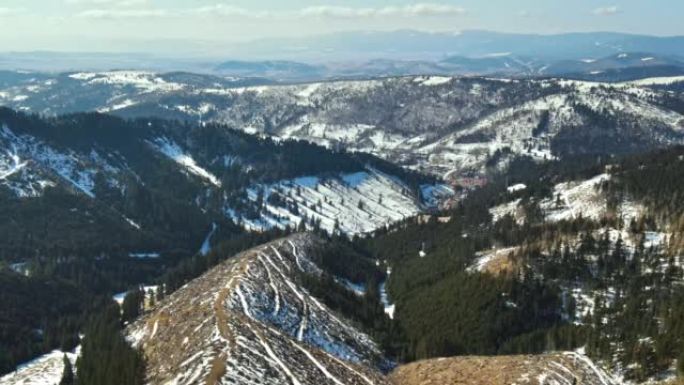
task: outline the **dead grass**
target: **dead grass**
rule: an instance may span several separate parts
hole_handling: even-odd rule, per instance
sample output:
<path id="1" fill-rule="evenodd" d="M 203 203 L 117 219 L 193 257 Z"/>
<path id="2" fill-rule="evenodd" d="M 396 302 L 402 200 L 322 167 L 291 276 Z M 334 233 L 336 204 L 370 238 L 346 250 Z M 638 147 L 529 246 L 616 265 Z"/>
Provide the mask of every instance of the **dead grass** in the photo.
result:
<path id="1" fill-rule="evenodd" d="M 226 373 L 226 362 L 225 362 L 227 358 L 225 354 L 221 354 L 221 355 L 215 358 L 212 362 L 212 366 L 205 383 L 208 385 L 216 385 L 220 384 L 221 379 Z"/>
<path id="2" fill-rule="evenodd" d="M 389 375 L 393 385 L 509 385 L 513 384 L 526 385 L 539 385 L 539 378 L 549 377 L 546 381 L 559 380 L 551 377 L 553 372 L 559 373 L 559 363 L 566 369 L 561 370 L 564 383 L 572 379 L 579 385 L 593 385 L 600 384 L 601 380 L 591 371 L 576 365 L 582 363 L 562 354 L 546 354 L 542 355 L 494 356 L 468 356 L 436 359 L 421 361 L 401 366 Z"/>

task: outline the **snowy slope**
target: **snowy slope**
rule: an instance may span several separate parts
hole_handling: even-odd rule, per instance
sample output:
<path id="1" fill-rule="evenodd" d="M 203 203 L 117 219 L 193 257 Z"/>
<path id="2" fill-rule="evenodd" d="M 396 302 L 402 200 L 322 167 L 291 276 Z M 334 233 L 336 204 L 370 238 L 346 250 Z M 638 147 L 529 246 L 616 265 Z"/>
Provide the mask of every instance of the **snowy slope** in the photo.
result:
<path id="1" fill-rule="evenodd" d="M 64 369 L 64 363 L 63 358 L 65 354 L 74 366 L 78 355 L 78 350 L 74 353 L 68 352 L 66 353 L 56 350 L 18 367 L 16 371 L 1 377 L 0 378 L 0 385 L 55 385 L 59 383 Z"/>
<path id="2" fill-rule="evenodd" d="M 221 187 L 221 183 L 215 175 L 198 165 L 194 159 L 189 155 L 176 143 L 166 137 L 156 139 L 152 144 L 157 150 L 175 162 L 188 172 L 206 180 L 217 187 Z"/>
<path id="3" fill-rule="evenodd" d="M 370 232 L 389 224 L 416 215 L 425 208 L 410 192 L 408 188 L 398 179 L 371 168 L 366 171 L 329 178 L 303 177 L 267 185 L 257 185 L 248 189 L 248 196 L 251 201 L 256 203 L 261 196 L 263 203 L 259 218 L 251 219 L 227 207 L 226 211 L 238 222 L 248 229 L 262 230 L 274 227 L 297 227 L 303 221 L 311 227 L 314 222 L 318 222 L 321 228 L 331 232 L 335 230 L 348 234 L 361 234 Z M 424 193 L 426 202 L 435 204 L 445 197 L 454 193 L 446 187 L 439 186 L 425 186 Z"/>
<path id="4" fill-rule="evenodd" d="M 159 304 L 157 308 L 129 327 L 127 331 L 128 338 L 143 349 L 148 361 L 148 379 L 151 384 L 204 384 L 210 378 L 222 383 L 241 384 L 385 384 L 376 367 L 384 361 L 376 345 L 369 337 L 355 329 L 349 322 L 332 312 L 297 284 L 297 274 L 318 274 L 318 269 L 307 257 L 307 252 L 318 240 L 309 235 L 299 234 L 241 253 L 185 286 Z"/>
<path id="5" fill-rule="evenodd" d="M 32 197 L 39 196 L 46 187 L 54 186 L 57 181 L 91 198 L 95 198 L 95 175 L 101 173 L 110 185 L 114 187 L 118 186 L 119 169 L 111 164 L 103 157 L 94 150 L 89 155 L 78 154 L 72 151 L 58 150 L 34 137 L 27 135 L 18 135 L 4 125 L 0 130 L 0 184 L 9 187 L 18 197 Z"/>
<path id="6" fill-rule="evenodd" d="M 409 187 L 399 178 L 358 163 L 358 172 L 342 174 L 327 172 L 266 183 L 243 184 L 237 189 L 231 179 L 224 188 L 221 178 L 227 171 L 242 173 L 245 179 L 263 180 L 250 164 L 244 164 L 241 157 L 220 149 L 208 157 L 205 149 L 186 137 L 170 131 L 156 130 L 149 122 L 144 129 L 126 138 L 123 148 L 96 137 L 77 140 L 73 145 L 18 127 L 0 126 L 0 191 L 22 198 L 40 198 L 48 188 L 57 187 L 113 208 L 107 213 L 119 216 L 126 227 L 142 230 L 146 225 L 135 212 L 123 212 L 115 203 L 129 198 L 128 192 L 147 188 L 168 191 L 170 183 L 183 183 L 183 203 L 209 216 L 224 216 L 250 230 L 261 231 L 272 228 L 315 227 L 351 235 L 368 233 L 437 206 L 453 194 L 451 189 L 442 185 L 422 185 L 420 191 Z M 228 149 L 233 143 L 227 139 L 221 146 Z M 340 162 L 350 161 L 348 157 L 339 156 Z M 259 158 L 248 161 L 259 166 Z M 167 192 L 175 193 L 173 187 Z"/>
<path id="7" fill-rule="evenodd" d="M 600 174 L 587 180 L 566 182 L 555 185 L 551 196 L 538 203 L 545 215 L 547 221 L 554 222 L 575 219 L 579 217 L 595 220 L 599 220 L 608 213 L 607 201 L 600 188 L 602 183 L 610 179 L 610 174 Z M 495 221 L 506 215 L 511 215 L 521 223 L 525 219 L 519 208 L 519 199 L 490 208 L 490 213 Z M 637 218 L 644 209 L 639 205 L 626 199 L 618 208 L 618 213 L 625 223 L 629 223 L 633 218 Z"/>
<path id="8" fill-rule="evenodd" d="M 177 91 L 183 88 L 183 85 L 172 82 L 168 82 L 154 73 L 139 71 L 109 71 L 111 72 L 93 73 L 75 73 L 68 76 L 72 79 L 84 81 L 91 85 L 104 84 L 109 85 L 113 85 L 121 87 L 132 87 L 146 93 L 158 91 L 168 92 L 173 91 Z"/>
<path id="9" fill-rule="evenodd" d="M 629 260 L 642 242 L 644 249 L 652 249 L 657 252 L 666 253 L 672 234 L 666 229 L 636 232 L 630 230 L 629 225 L 633 220 L 639 220 L 646 210 L 639 202 L 634 202 L 626 197 L 613 209 L 609 210 L 606 196 L 601 190 L 601 184 L 611 179 L 611 174 L 600 174 L 585 180 L 564 182 L 555 185 L 552 194 L 553 198 L 546 198 L 538 203 L 547 223 L 552 223 L 566 220 L 570 221 L 581 217 L 600 223 L 601 219 L 614 216 L 621 219 L 623 226 L 614 227 L 610 225 L 598 226 L 590 233 L 595 240 L 606 239 L 608 250 L 615 250 L 619 241 L 623 251 Z M 539 248 L 540 255 L 551 258 L 554 254 L 554 244 L 522 245 L 478 252 L 467 270 L 471 272 L 487 272 L 495 274 L 517 272 L 520 260 L 515 258 L 516 252 L 531 247 Z M 610 288 L 602 290 L 584 286 L 577 282 L 562 282 L 558 284 L 568 296 L 574 297 L 576 308 L 573 317 L 575 323 L 581 324 L 586 316 L 593 313 L 595 297 L 599 297 L 605 300 L 610 300 L 614 294 Z M 524 223 L 525 215 L 519 204 L 522 199 L 517 199 L 489 209 L 494 221 L 511 214 L 519 224 Z M 562 247 L 567 247 L 574 252 L 582 243 L 581 232 L 564 235 L 560 240 Z M 668 257 L 664 257 L 649 270 L 657 269 L 662 274 L 668 267 Z M 587 255 L 588 264 L 595 267 L 599 257 L 595 255 Z M 674 262 L 678 266 L 682 257 L 675 257 Z"/>

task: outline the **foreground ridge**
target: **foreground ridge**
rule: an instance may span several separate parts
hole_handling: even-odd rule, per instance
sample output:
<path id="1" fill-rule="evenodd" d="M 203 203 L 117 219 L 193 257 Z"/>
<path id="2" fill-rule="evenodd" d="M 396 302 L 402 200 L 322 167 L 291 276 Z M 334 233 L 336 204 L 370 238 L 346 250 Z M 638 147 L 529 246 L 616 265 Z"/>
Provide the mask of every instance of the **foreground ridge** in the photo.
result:
<path id="1" fill-rule="evenodd" d="M 399 367 L 391 376 L 394 383 L 405 385 L 447 384 L 488 385 L 510 385 L 514 384 L 545 385 L 615 385 L 620 384 L 604 370 L 596 365 L 581 352 L 564 352 L 558 353 L 535 355 L 501 356 L 486 357 L 470 356 L 427 360 L 409 364 Z"/>
<path id="2" fill-rule="evenodd" d="M 378 348 L 369 337 L 355 329 L 296 284 L 296 274 L 320 274 L 318 267 L 309 260 L 306 253 L 320 241 L 310 234 L 297 234 L 244 252 L 225 262 L 180 289 L 164 301 L 152 312 L 130 326 L 127 331 L 129 339 L 144 351 L 148 364 L 148 383 L 153 384 L 338 384 L 387 384 L 377 367 L 384 360 Z"/>

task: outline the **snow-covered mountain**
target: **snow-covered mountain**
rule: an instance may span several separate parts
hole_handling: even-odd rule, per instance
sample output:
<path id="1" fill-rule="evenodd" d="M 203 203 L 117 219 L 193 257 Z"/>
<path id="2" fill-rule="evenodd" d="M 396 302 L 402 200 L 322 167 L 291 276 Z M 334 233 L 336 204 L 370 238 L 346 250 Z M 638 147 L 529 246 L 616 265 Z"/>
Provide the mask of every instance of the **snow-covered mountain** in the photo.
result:
<path id="1" fill-rule="evenodd" d="M 155 116 L 200 122 L 220 122 L 249 133 L 263 133 L 279 138 L 298 138 L 335 148 L 344 147 L 350 150 L 368 152 L 407 167 L 432 173 L 439 176 L 481 171 L 485 166 L 504 162 L 512 154 L 527 154 L 540 160 L 586 153 L 610 154 L 637 151 L 684 141 L 684 102 L 679 94 L 662 90 L 646 80 L 622 83 L 608 83 L 547 79 L 524 79 L 466 78 L 419 76 L 353 81 L 340 81 L 304 84 L 237 87 L 229 81 L 198 75 L 159 74 L 130 72 L 75 73 L 49 78 L 22 79 L 0 90 L 0 102 L 18 109 L 48 114 L 58 114 L 78 110 L 94 110 L 129 117 Z M 675 83 L 682 78 L 671 78 Z"/>

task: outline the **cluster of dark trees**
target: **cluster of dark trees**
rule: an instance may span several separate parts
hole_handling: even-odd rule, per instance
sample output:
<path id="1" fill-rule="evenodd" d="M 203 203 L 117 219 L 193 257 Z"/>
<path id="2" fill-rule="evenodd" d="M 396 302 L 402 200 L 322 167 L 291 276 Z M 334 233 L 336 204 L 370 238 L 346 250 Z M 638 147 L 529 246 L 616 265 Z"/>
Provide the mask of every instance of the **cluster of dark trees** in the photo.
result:
<path id="1" fill-rule="evenodd" d="M 370 239 L 357 240 L 358 244 L 376 258 L 390 260 L 393 267 L 388 283 L 391 299 L 396 305 L 396 317 L 404 339 L 399 359 L 409 360 L 452 355 L 509 353 L 520 350 L 523 341 L 512 345 L 512 340 L 537 330 L 551 329 L 561 324 L 560 297 L 557 287 L 530 276 L 516 277 L 496 277 L 488 275 L 468 273 L 464 270 L 472 262 L 475 252 L 488 248 L 488 237 L 483 235 L 481 231 L 470 233 L 463 226 L 463 222 L 453 219 L 448 223 L 430 222 L 426 224 L 408 223 L 399 228 Z M 423 259 L 418 256 L 421 249 L 427 254 Z"/>
<path id="2" fill-rule="evenodd" d="M 0 301 L 2 308 L 0 315 L 0 373 L 10 372 L 20 363 L 58 347 L 67 351 L 73 349 L 78 344 L 78 332 L 82 321 L 79 315 L 85 308 L 84 296 L 72 285 L 59 279 L 44 280 L 24 277 L 11 271 L 0 269 Z"/>
<path id="3" fill-rule="evenodd" d="M 114 385 L 126 384 L 135 385 L 141 385 L 145 383 L 145 362 L 142 352 L 131 347 L 123 336 L 121 330 L 123 325 L 120 316 L 120 308 L 115 304 L 111 304 L 92 317 L 85 329 L 81 353 L 76 363 L 76 378 L 74 384 L 79 385 L 93 384 Z M 64 377 L 69 377 L 69 367 L 65 367 Z"/>
<path id="4" fill-rule="evenodd" d="M 671 225 L 678 229 L 682 229 L 681 225 L 684 221 L 684 207 L 681 203 L 684 198 L 684 184 L 680 182 L 684 177 L 684 147 L 679 146 L 668 149 L 627 158 L 616 164 L 611 173 L 616 177 L 604 185 L 604 190 L 609 197 L 609 204 L 615 208 L 625 197 L 635 200 L 646 206 L 647 212 L 641 220 L 640 226 L 646 229 Z"/>

